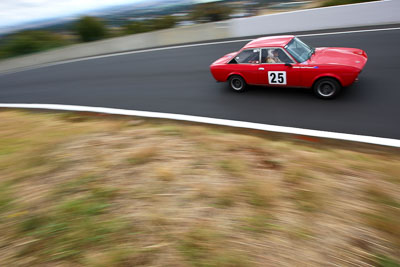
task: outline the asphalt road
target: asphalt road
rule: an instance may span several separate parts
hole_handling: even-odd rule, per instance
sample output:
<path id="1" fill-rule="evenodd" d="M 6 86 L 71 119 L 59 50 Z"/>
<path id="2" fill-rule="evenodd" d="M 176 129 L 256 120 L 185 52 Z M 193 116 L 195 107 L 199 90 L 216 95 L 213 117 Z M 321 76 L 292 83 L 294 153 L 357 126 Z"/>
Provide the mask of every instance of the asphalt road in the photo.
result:
<path id="1" fill-rule="evenodd" d="M 360 77 L 360 81 L 347 89 L 336 100 L 326 101 L 315 98 L 310 90 L 257 87 L 253 87 L 244 93 L 236 93 L 229 90 L 226 84 L 216 83 L 209 72 L 209 65 L 216 59 L 229 52 L 239 50 L 246 42 L 240 42 L 182 48 L 101 58 L 82 61 L 8 74 L 0 76 L 0 103 L 39 103 L 96 106 L 184 114 L 244 121 L 354 134 L 400 139 L 400 87 L 399 83 L 400 75 L 400 30 L 354 33 L 348 34 L 311 36 L 300 38 L 315 47 L 332 46 L 361 48 L 367 52 L 369 59 Z"/>

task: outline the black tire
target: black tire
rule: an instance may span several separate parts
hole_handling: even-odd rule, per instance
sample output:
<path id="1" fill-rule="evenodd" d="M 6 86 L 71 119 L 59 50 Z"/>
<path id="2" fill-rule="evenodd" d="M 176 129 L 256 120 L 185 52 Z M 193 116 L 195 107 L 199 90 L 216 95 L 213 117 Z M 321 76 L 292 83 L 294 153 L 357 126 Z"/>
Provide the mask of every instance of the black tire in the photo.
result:
<path id="1" fill-rule="evenodd" d="M 326 77 L 328 78 L 322 78 L 320 79 L 316 82 L 315 83 L 313 87 L 314 94 L 319 98 L 324 99 L 332 99 L 336 97 L 339 93 L 341 90 L 341 86 L 339 82 L 335 79 Z"/>
<path id="2" fill-rule="evenodd" d="M 242 77 L 238 75 L 233 75 L 229 77 L 229 85 L 232 90 L 238 92 L 243 92 L 246 88 L 247 84 L 246 83 Z"/>

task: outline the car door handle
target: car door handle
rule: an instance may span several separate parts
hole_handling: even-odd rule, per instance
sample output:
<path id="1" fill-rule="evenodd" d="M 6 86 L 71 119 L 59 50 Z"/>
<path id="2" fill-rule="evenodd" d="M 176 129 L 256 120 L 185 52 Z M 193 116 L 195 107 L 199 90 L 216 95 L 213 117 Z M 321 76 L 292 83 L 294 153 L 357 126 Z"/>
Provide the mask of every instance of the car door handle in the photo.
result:
<path id="1" fill-rule="evenodd" d="M 261 67 L 257 70 L 265 70 L 263 69 L 265 68 Z"/>

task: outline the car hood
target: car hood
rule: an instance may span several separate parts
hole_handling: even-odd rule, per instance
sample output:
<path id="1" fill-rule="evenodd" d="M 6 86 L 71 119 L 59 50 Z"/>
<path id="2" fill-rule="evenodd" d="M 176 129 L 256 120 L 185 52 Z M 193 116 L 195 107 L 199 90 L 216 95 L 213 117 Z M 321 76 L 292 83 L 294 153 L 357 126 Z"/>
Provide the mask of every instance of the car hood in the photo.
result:
<path id="1" fill-rule="evenodd" d="M 357 68 L 361 70 L 367 62 L 367 55 L 364 50 L 354 48 L 326 47 L 320 47 L 316 49 L 314 54 L 308 61 L 308 63 L 318 65 L 323 64 L 338 65 L 342 65 L 349 66 Z"/>

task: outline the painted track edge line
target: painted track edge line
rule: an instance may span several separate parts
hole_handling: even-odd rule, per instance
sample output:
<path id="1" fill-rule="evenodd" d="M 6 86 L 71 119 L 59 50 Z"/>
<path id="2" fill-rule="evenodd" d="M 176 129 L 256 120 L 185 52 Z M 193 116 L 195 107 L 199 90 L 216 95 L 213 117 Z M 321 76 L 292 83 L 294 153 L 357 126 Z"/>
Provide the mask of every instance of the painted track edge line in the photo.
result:
<path id="1" fill-rule="evenodd" d="M 350 134 L 325 131 L 282 126 L 231 120 L 206 117 L 168 113 L 144 111 L 122 109 L 74 105 L 50 104 L 0 104 L 0 108 L 14 108 L 37 109 L 72 111 L 90 112 L 99 113 L 119 115 L 136 116 L 154 118 L 169 119 L 183 121 L 187 121 L 210 124 L 259 130 L 290 134 L 304 135 L 309 136 L 357 142 L 394 147 L 400 147 L 400 140 L 387 138 Z"/>

